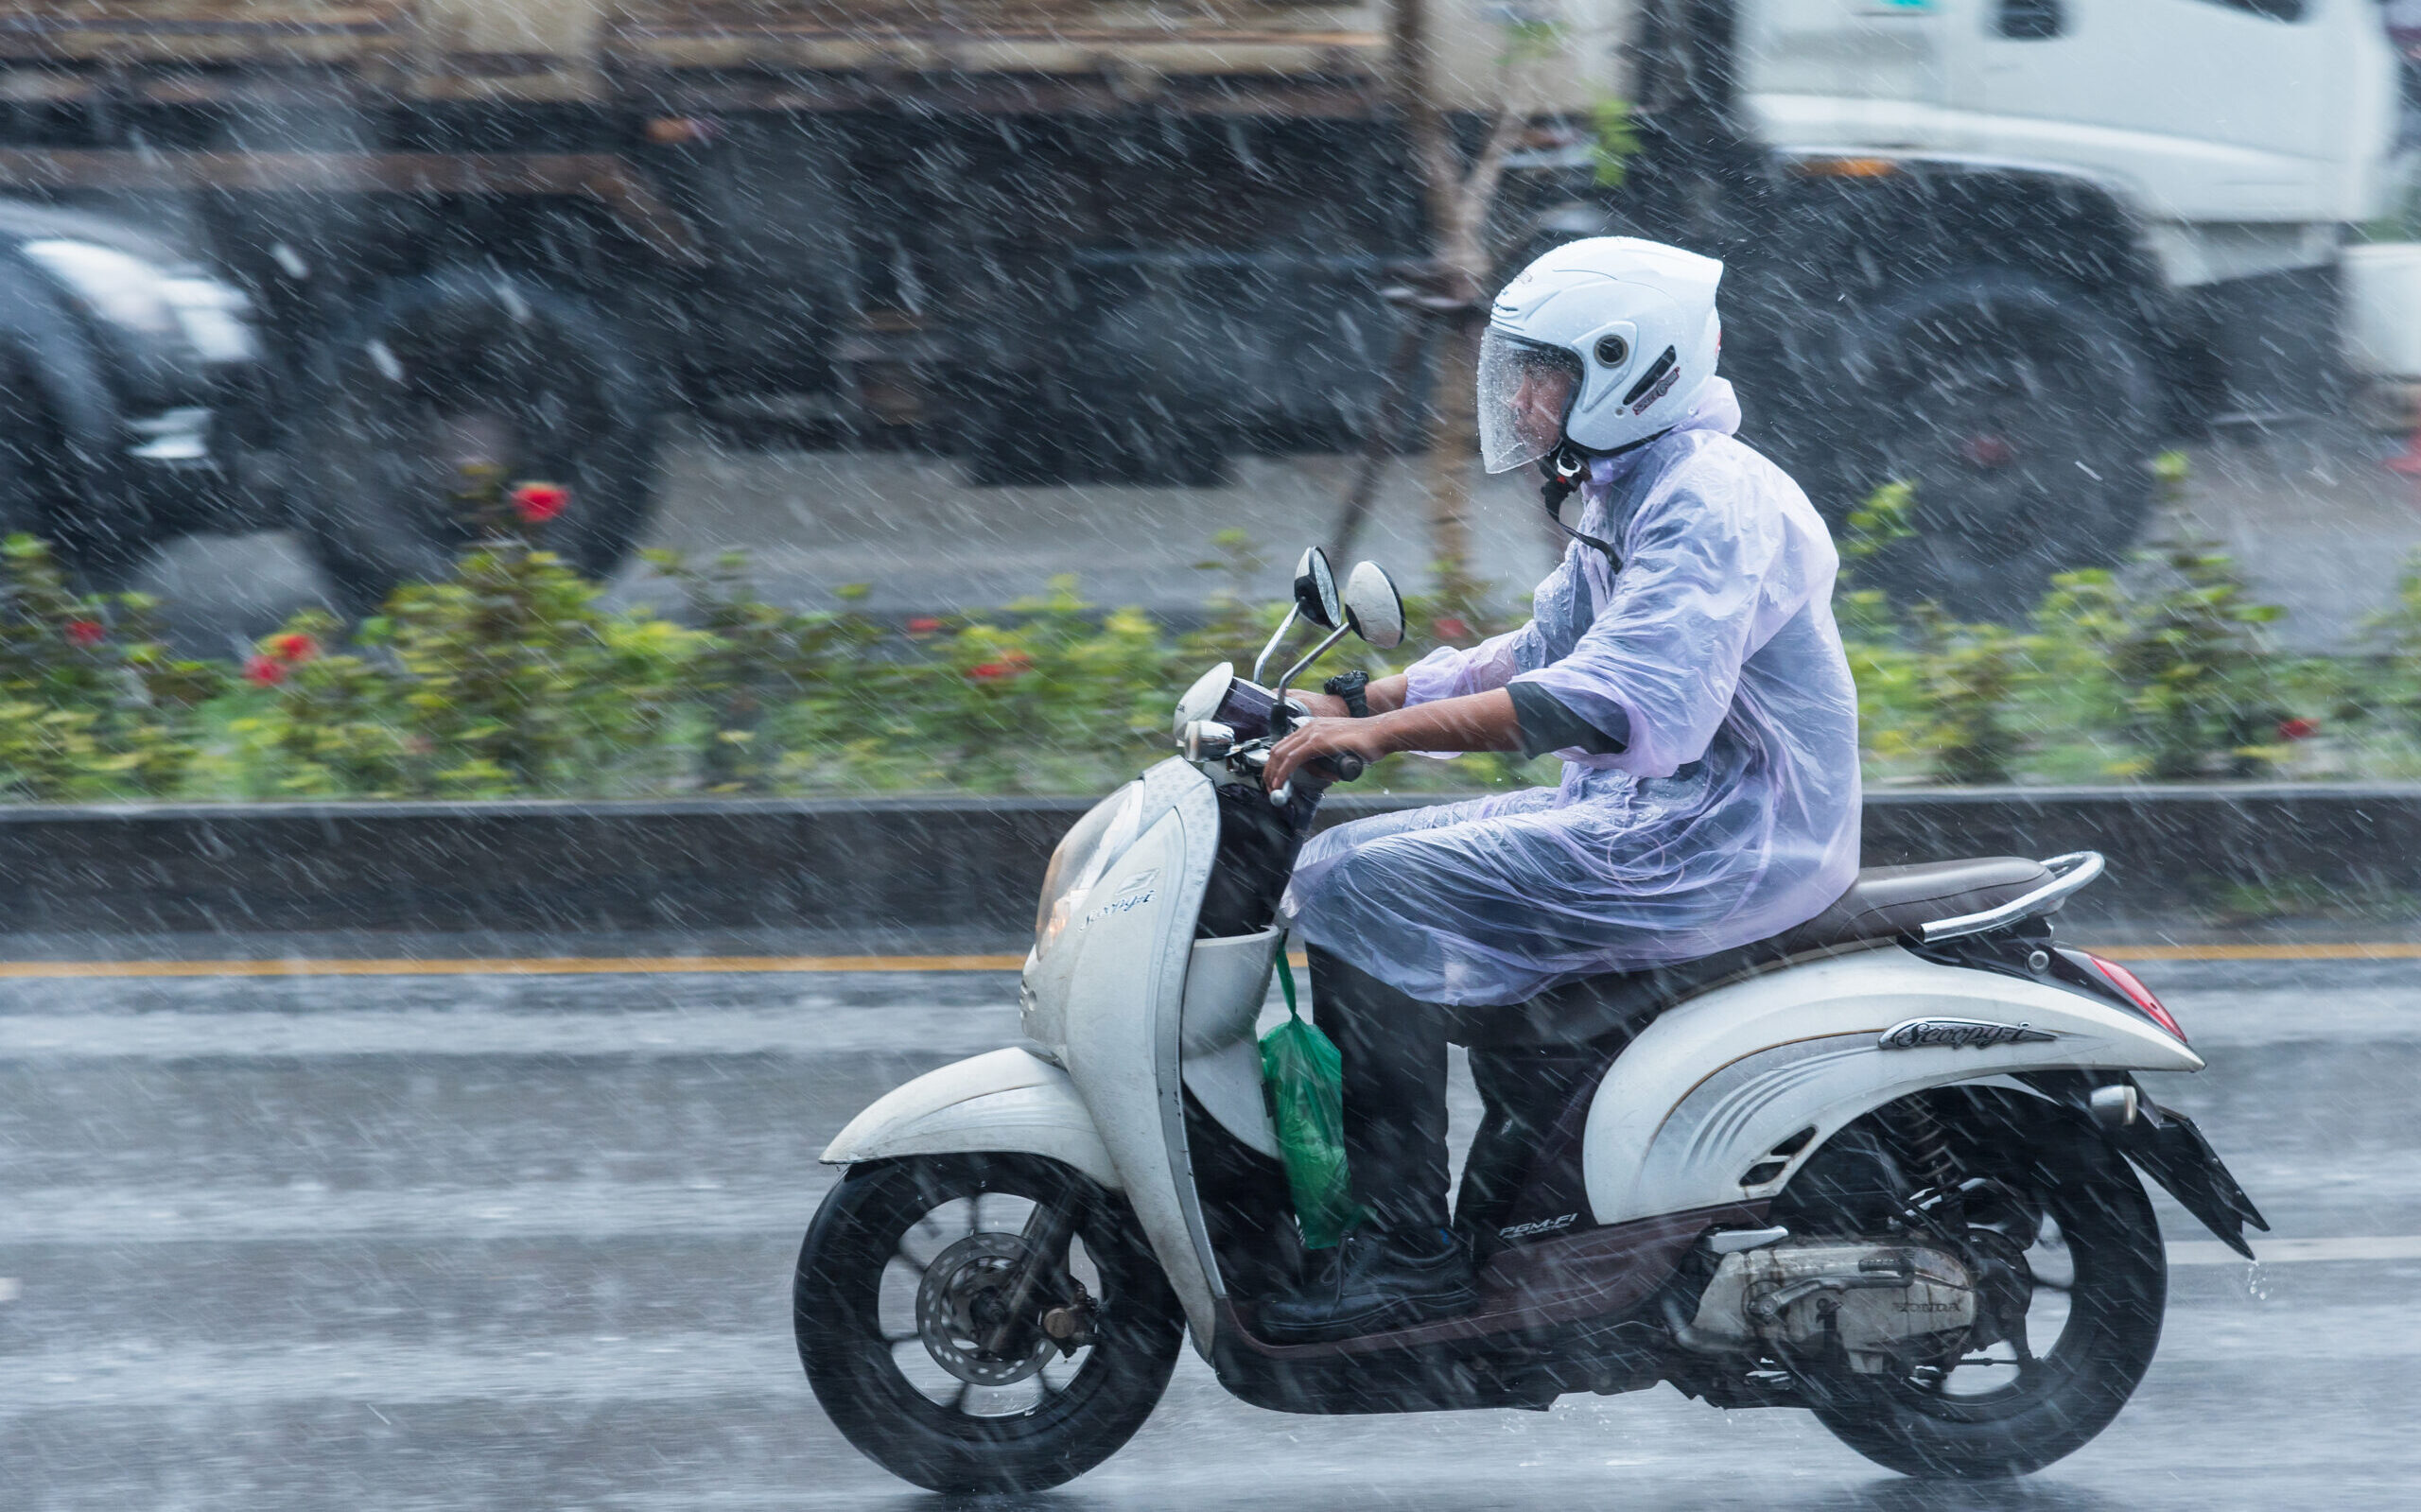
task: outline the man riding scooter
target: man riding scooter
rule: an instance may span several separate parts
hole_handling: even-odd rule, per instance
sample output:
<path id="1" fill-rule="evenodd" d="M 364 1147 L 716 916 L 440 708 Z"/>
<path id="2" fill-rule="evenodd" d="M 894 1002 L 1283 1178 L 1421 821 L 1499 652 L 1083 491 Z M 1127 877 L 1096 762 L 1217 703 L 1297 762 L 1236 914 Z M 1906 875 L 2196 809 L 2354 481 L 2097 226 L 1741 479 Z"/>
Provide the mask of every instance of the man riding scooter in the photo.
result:
<path id="1" fill-rule="evenodd" d="M 1317 1017 L 1343 1055 L 1346 1143 L 1355 1197 L 1368 1215 L 1294 1292 L 1259 1308 L 1258 1330 L 1274 1343 L 1334 1339 L 1452 1314 L 1475 1305 L 1470 1241 L 1450 1226 L 1445 1099 L 1448 1041 L 1471 1043 L 1566 983 L 1690 961 L 1775 935 L 1821 912 L 1858 874 L 1859 788 L 1855 693 L 1829 603 L 1838 560 L 1822 520 L 1788 476 L 1734 437 L 1741 412 L 1730 383 L 1717 376 L 1719 261 L 1634 238 L 1591 238 L 1557 248 L 1527 267 L 1495 300 L 1478 367 L 1482 458 L 1490 474 L 1540 462 L 1548 510 L 1573 541 L 1535 595 L 1528 623 L 1468 650 L 1441 648 L 1402 674 L 1303 699 L 1313 713 L 1271 752 L 1264 777 L 1272 791 L 1321 756 L 1513 751 L 1563 757 L 1560 785 L 1367 819 L 1318 835 L 1303 848 L 1282 907 L 1310 948 Z M 1582 500 L 1576 526 L 1563 526 L 1559 508 L 1575 490 Z"/>

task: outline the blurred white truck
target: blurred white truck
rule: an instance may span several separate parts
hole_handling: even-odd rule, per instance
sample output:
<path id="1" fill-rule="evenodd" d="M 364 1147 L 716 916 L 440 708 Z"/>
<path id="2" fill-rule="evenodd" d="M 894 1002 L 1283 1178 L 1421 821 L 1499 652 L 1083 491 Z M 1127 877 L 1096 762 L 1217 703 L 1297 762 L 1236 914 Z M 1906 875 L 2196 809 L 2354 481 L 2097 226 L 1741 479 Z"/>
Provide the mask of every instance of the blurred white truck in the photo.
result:
<path id="1" fill-rule="evenodd" d="M 2151 493 L 2144 463 L 2157 439 L 2229 424 L 2258 428 L 2343 412 L 2350 376 L 2339 354 L 2349 272 L 2369 330 L 2421 328 L 2421 302 L 2389 296 L 2376 271 L 2395 254 L 2344 254 L 2360 225 L 2382 215 L 2397 189 L 2398 72 L 2376 0 L 1736 0 L 1728 13 L 1686 0 L 1647 15 L 1684 21 L 1681 52 L 1732 88 L 1728 98 L 1663 98 L 1701 112 L 1686 147 L 1719 165 L 1725 131 L 1756 145 L 1745 163 L 1678 175 L 1688 186 L 1642 219 L 1665 233 L 1726 243 L 1768 315 L 1728 359 L 1794 399 L 1786 414 L 1760 405 L 1763 433 L 1845 505 L 1885 477 L 1914 479 L 1938 578 L 1989 587 L 2025 560 L 2047 566 L 2107 552 L 2134 536 Z M 1669 44 L 1642 54 L 1644 95 L 1657 99 L 1653 68 Z M 1702 219 L 1687 203 L 1692 194 L 1719 207 Z"/>
<path id="2" fill-rule="evenodd" d="M 562 541 L 587 566 L 609 567 L 643 526 L 653 477 L 653 416 L 671 404 L 963 453 L 971 481 L 1212 478 L 1236 450 L 1338 446 L 1367 427 L 1399 314 L 1378 297 L 1390 263 L 1424 252 L 1423 215 L 1383 70 L 1391 6 L 1280 0 L 0 0 L 0 191 L 126 205 L 213 249 L 259 310 L 290 488 L 253 495 L 262 518 L 287 513 L 359 596 L 439 559 L 462 529 L 450 513 L 451 464 L 471 458 L 572 481 L 588 505 Z M 2113 549 L 2134 536 L 2151 491 L 2146 460 L 2167 435 L 2342 409 L 2345 246 L 2390 196 L 2398 86 L 2377 0 L 1429 0 L 1446 104 L 1466 125 L 1502 96 L 1508 36 L 1558 38 L 1533 144 L 1499 208 L 1507 264 L 1556 237 L 1626 228 L 1727 256 L 1728 366 L 1749 395 L 1750 438 L 1785 458 L 1837 513 L 1889 477 L 1917 481 L 1925 568 L 1948 586 L 1988 586 Z M 1620 187 L 1599 187 L 1569 128 L 1610 96 L 1635 102 L 1638 147 Z M 89 488 L 58 507 L 107 509 Z"/>

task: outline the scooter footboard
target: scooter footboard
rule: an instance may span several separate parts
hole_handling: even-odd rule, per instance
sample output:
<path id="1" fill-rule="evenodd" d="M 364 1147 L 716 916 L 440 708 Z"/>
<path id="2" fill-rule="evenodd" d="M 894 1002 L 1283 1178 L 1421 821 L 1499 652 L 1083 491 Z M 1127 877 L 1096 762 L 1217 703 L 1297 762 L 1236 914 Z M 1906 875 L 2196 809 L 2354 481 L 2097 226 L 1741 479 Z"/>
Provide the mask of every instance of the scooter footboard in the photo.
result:
<path id="1" fill-rule="evenodd" d="M 1639 1035 L 1613 1064 L 1592 1103 L 1583 1141 L 1583 1171 L 1592 1215 L 1598 1225 L 1772 1197 L 1836 1131 L 1875 1108 L 1928 1087 L 2049 1070 L 2200 1070 L 2203 1063 L 2182 1041 L 2116 1007 L 2045 982 L 1942 965 L 1889 947 L 1761 976 L 1699 997 L 1666 1013 Z"/>
<path id="2" fill-rule="evenodd" d="M 945 1066 L 900 1086 L 863 1110 L 836 1136 L 819 1158 L 827 1165 L 915 1155 L 1027 1153 L 1061 1161 L 1112 1190 L 1122 1190 L 1122 1181 L 1089 1114 L 1064 1070 L 1021 1049 L 1008 1048 Z"/>

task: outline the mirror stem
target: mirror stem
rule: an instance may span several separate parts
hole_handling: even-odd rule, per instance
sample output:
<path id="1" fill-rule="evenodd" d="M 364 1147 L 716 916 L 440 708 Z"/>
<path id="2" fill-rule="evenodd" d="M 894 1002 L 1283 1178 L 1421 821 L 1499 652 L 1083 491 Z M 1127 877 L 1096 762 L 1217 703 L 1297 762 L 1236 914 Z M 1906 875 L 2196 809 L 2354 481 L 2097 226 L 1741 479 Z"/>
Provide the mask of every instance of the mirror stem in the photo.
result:
<path id="1" fill-rule="evenodd" d="M 1253 665 L 1251 682 L 1264 686 L 1263 678 L 1265 668 L 1280 645 L 1299 618 L 1299 609 L 1291 605 L 1284 618 L 1263 648 Z"/>
<path id="2" fill-rule="evenodd" d="M 1282 711 L 1287 686 L 1321 657 L 1351 632 L 1349 624 L 1332 632 L 1285 672 L 1277 686 L 1275 692 L 1279 706 Z"/>

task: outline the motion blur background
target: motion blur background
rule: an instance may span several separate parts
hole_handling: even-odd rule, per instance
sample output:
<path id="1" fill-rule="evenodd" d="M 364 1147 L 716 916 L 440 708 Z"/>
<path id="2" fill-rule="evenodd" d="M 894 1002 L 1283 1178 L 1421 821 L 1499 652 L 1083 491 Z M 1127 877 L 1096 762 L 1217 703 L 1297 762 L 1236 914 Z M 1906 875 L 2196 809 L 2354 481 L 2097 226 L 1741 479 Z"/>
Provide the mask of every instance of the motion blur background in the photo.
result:
<path id="1" fill-rule="evenodd" d="M 1871 789 L 1960 787 L 2049 825 L 2136 805 L 2134 865 L 2077 925 L 2168 993 L 2214 1069 L 2165 1097 L 2204 1119 L 2281 1237 L 2249 1271 L 2172 1210 L 2170 1343 L 2116 1429 L 2022 1488 L 1889 1484 L 1795 1414 L 1707 1415 L 1665 1395 L 1404 1423 L 1278 1418 L 1228 1401 L 1189 1356 L 1169 1404 L 1123 1456 L 1053 1504 L 1263 1506 L 1289 1494 L 1436 1508 L 1631 1498 L 1672 1506 L 2099 1508 L 2409 1504 L 2421 1201 L 2409 1098 L 2416 1051 L 2421 704 L 2421 0 L 0 0 L 0 1503 L 36 1508 L 865 1505 L 906 1497 L 823 1422 L 790 1354 L 788 1258 L 830 1178 L 813 1157 L 847 1113 L 905 1076 L 1008 1038 L 1031 876 L 873 846 L 811 878 L 747 875 L 737 845 L 640 857 L 696 812 L 777 843 L 874 792 L 1033 838 L 1168 749 L 1169 701 L 1205 666 L 1259 645 L 1304 545 L 1383 561 L 1413 596 L 1408 657 L 1511 625 L 1559 547 L 1529 478 L 1477 471 L 1471 360 L 1493 289 L 1560 240 L 1636 234 L 1726 258 L 1724 356 L 1754 443 L 1792 470 L 1837 529 Z M 798 898 L 915 896 L 928 877 L 1010 899 L 810 930 Z M 1397 792 L 1536 780 L 1494 756 L 1378 770 Z M 510 800 L 384 810 L 412 834 L 368 841 L 361 808 L 247 809 L 237 800 Z M 2162 783 L 2279 783 L 2218 820 L 2180 820 Z M 528 844 L 531 819 L 628 828 L 623 850 Z"/>
<path id="2" fill-rule="evenodd" d="M 83 568 L 166 592 L 191 647 L 221 653 L 313 599 L 358 610 L 466 538 L 453 497 L 467 466 L 570 483 L 581 506 L 549 544 L 644 592 L 632 545 L 753 548 L 775 597 L 809 604 L 851 582 L 895 617 L 1002 603 L 1071 570 L 1097 601 L 1193 610 L 1217 530 L 1383 548 L 1402 574 L 1525 585 L 1550 553 L 1522 481 L 1480 482 L 1466 455 L 1470 328 L 1496 284 L 1556 240 L 1615 232 L 1666 238 L 1728 259 L 1726 370 L 1744 389 L 1750 440 L 1786 463 L 1838 522 L 1885 482 L 1912 482 L 1917 536 L 1890 565 L 1910 588 L 2022 614 L 2051 570 L 2110 564 L 2152 525 L 2157 453 L 2187 446 L 2196 463 L 2180 501 L 2245 560 L 2306 644 L 2340 643 L 2393 589 L 2411 511 L 2395 474 L 2421 355 L 2421 261 L 2409 250 L 2412 6 L 2352 0 L 1624 0 L 1399 5 L 710 0 L 367 1 L 56 0 L 0 13 L 0 185 L 19 202 L 7 406 L 19 462 L 0 492 L 0 523 L 45 535 Z"/>

